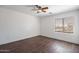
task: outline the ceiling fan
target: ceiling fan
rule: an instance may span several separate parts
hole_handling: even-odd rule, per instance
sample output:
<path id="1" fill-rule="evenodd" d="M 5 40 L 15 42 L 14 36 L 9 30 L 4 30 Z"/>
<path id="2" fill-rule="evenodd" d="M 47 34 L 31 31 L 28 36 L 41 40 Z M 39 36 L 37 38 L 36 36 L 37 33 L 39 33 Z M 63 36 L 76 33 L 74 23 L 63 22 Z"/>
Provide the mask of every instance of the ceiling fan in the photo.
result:
<path id="1" fill-rule="evenodd" d="M 35 7 L 31 10 L 36 11 L 36 13 L 41 13 L 42 12 L 46 13 L 48 9 L 48 7 L 36 5 L 33 6 Z"/>

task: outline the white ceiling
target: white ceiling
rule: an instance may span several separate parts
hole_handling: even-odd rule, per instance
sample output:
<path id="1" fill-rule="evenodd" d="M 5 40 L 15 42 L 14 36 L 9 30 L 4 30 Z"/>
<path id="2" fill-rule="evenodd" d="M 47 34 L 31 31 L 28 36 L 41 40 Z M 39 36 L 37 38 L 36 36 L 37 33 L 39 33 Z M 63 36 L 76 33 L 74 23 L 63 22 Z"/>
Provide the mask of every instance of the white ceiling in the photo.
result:
<path id="1" fill-rule="evenodd" d="M 33 12 L 35 11 L 32 11 L 33 7 L 32 5 L 1 5 L 0 7 L 3 8 L 11 9 L 12 10 L 24 13 L 37 16 L 44 16 L 51 15 L 64 12 L 75 10 L 79 9 L 79 6 L 77 5 L 44 5 L 49 7 L 47 8 L 49 8 L 47 13 L 40 13 L 38 14 Z"/>

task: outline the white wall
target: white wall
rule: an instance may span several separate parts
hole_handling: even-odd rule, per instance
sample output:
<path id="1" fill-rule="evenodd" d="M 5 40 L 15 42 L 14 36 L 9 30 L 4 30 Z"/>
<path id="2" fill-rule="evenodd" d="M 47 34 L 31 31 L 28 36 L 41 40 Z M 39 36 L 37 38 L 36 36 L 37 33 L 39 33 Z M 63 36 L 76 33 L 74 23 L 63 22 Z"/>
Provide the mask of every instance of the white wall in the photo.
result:
<path id="1" fill-rule="evenodd" d="M 30 15 L 25 14 L 11 10 L 6 9 L 2 8 L 0 8 L 0 44 L 3 44 L 15 41 L 22 39 L 31 37 L 36 36 L 40 34 L 40 22 L 38 18 Z"/>
<path id="2" fill-rule="evenodd" d="M 79 38 L 78 40 L 79 36 L 79 32 L 78 34 L 79 26 L 79 11 L 70 12 L 54 15 L 55 16 L 41 17 L 40 19 L 34 16 L 33 16 L 26 14 L 22 13 L 7 9 L 1 8 L 0 9 L 0 44 L 3 44 L 19 40 L 26 38 L 27 38 L 39 35 L 41 34 L 41 35 L 49 37 L 54 38 L 61 40 L 63 40 L 79 44 Z M 68 16 L 74 16 L 75 18 L 74 29 L 74 33 L 72 34 L 65 33 L 55 32 L 54 28 L 55 30 L 55 18 L 57 17 L 61 18 L 59 17 L 63 18 L 61 17 L 67 17 Z"/>
<path id="3" fill-rule="evenodd" d="M 71 11 L 73 12 L 68 12 L 54 15 L 53 16 L 43 17 L 39 18 L 41 19 L 41 26 L 40 24 L 41 28 L 41 35 L 53 38 L 56 38 L 57 39 L 66 41 L 79 44 L 79 31 L 78 33 L 79 29 L 79 11 Z M 67 33 L 55 32 L 55 18 L 59 18 L 68 17 L 69 16 L 74 16 L 75 17 L 74 26 L 74 33 L 69 34 L 71 33 Z"/>

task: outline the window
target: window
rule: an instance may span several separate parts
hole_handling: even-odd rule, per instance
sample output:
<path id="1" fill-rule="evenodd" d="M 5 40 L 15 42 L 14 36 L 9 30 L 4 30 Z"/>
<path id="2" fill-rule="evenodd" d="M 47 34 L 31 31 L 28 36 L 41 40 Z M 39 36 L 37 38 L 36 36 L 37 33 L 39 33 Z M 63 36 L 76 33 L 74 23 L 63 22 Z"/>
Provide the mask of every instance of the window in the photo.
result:
<path id="1" fill-rule="evenodd" d="M 56 18 L 55 23 L 55 32 L 60 32 L 69 33 L 73 33 L 73 30 L 74 18 L 73 16 L 69 16 L 71 17 L 60 18 Z"/>

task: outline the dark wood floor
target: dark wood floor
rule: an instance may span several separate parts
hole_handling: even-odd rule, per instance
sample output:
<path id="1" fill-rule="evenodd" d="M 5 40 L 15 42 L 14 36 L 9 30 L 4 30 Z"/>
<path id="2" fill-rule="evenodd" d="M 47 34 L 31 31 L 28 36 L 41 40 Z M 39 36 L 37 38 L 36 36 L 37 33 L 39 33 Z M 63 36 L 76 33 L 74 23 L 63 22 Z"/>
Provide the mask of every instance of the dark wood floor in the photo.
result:
<path id="1" fill-rule="evenodd" d="M 0 52 L 3 52 L 10 53 L 8 52 L 13 53 L 78 53 L 79 51 L 79 45 L 77 44 L 70 43 L 63 41 L 57 40 L 50 38 L 42 36 L 35 36 L 37 37 L 33 37 L 31 38 L 18 41 L 6 44 L 0 46 Z"/>

